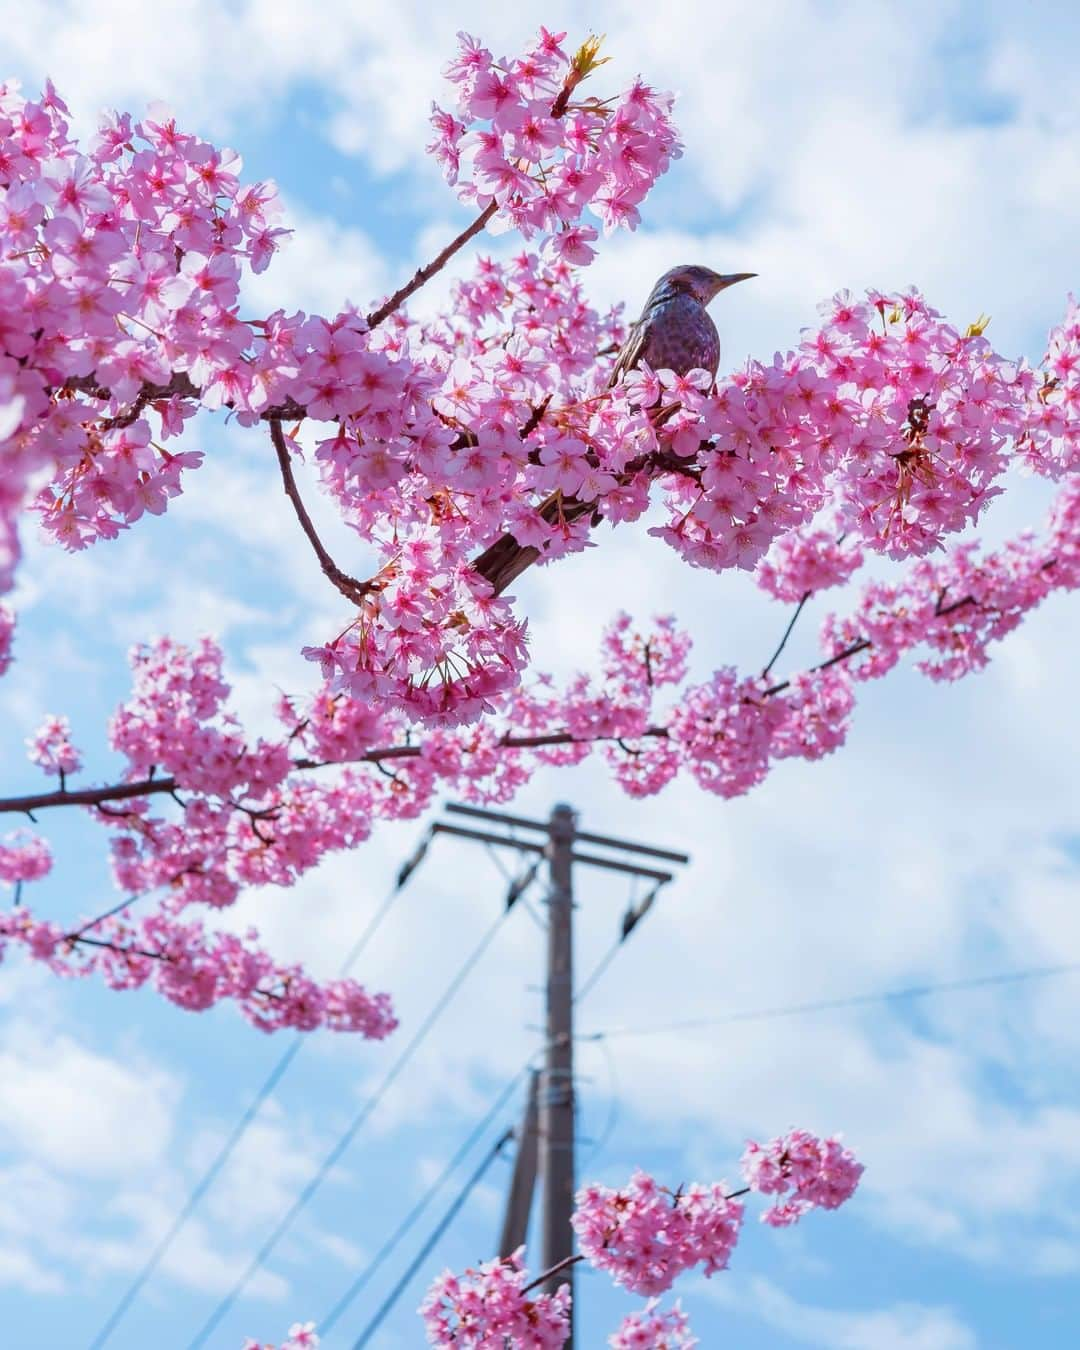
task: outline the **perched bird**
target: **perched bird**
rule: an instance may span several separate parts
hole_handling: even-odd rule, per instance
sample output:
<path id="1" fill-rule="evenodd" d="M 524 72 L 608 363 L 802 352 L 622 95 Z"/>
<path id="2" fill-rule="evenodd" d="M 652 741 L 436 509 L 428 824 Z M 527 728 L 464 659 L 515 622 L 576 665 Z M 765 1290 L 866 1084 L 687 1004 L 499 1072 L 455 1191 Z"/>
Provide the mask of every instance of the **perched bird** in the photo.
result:
<path id="1" fill-rule="evenodd" d="M 614 365 L 607 387 L 611 388 L 644 359 L 653 370 L 670 369 L 681 375 L 695 368 L 706 369 L 714 378 L 720 361 L 719 334 L 705 307 L 725 288 L 756 275 L 752 273 L 719 274 L 704 266 L 690 265 L 671 269 L 655 284 L 637 321 L 632 324 Z M 495 594 L 500 594 L 541 555 L 536 547 L 520 544 L 514 536 L 507 532 L 472 562 L 476 571 L 491 583 Z M 586 514 L 593 513 L 595 523 L 600 517 L 594 502 L 581 501 L 556 490 L 536 508 L 547 523 L 561 521 L 566 525 Z"/>
<path id="2" fill-rule="evenodd" d="M 752 273 L 719 274 L 704 266 L 688 265 L 673 268 L 663 275 L 652 289 L 639 319 L 632 325 L 616 360 L 609 382 L 609 388 L 644 359 L 652 369 L 671 369 L 681 375 L 694 368 L 706 369 L 714 377 L 718 369 L 720 353 L 719 335 L 706 307 L 716 295 L 733 284 L 757 275 Z"/>

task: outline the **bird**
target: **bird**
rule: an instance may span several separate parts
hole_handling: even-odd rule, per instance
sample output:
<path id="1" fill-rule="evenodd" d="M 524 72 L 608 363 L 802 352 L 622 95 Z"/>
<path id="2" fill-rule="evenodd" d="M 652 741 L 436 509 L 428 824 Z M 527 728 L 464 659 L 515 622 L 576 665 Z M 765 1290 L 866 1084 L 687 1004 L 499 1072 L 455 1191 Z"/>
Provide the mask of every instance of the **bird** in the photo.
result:
<path id="1" fill-rule="evenodd" d="M 670 369 L 681 375 L 695 368 L 706 369 L 714 379 L 719 365 L 720 349 L 719 334 L 706 308 L 715 296 L 732 285 L 757 275 L 749 272 L 722 274 L 702 265 L 682 265 L 670 269 L 655 284 L 646 301 L 640 317 L 632 324 L 615 362 L 608 383 L 609 389 L 643 360 L 653 369 Z"/>
<path id="2" fill-rule="evenodd" d="M 606 386 L 609 390 L 644 360 L 654 370 L 669 369 L 683 376 L 693 369 L 705 369 L 714 380 L 719 366 L 720 346 L 718 331 L 706 309 L 715 296 L 737 282 L 755 277 L 755 273 L 720 274 L 702 265 L 684 265 L 671 268 L 654 284 L 639 318 L 632 324 L 616 358 Z M 540 556 L 538 548 L 521 544 L 507 531 L 472 562 L 473 568 L 491 584 L 495 596 L 501 593 Z M 554 491 L 536 510 L 549 523 L 560 520 L 567 524 L 590 512 L 597 519 L 595 503 L 579 501 Z"/>

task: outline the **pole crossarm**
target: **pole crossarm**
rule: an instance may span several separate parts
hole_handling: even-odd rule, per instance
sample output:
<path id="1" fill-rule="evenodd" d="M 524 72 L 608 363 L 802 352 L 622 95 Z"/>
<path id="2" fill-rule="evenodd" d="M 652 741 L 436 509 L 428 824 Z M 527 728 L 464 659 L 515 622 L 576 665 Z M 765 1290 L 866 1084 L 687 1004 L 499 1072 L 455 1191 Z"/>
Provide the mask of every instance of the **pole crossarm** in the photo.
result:
<path id="1" fill-rule="evenodd" d="M 503 835 L 475 830 L 440 822 L 432 825 L 433 834 L 444 834 L 489 844 L 508 846 L 522 851 L 543 855 L 547 846 L 531 841 L 519 840 Z"/>
<path id="2" fill-rule="evenodd" d="M 645 877 L 662 884 L 669 882 L 674 878 L 672 873 L 642 867 L 628 863 L 624 863 L 597 855 L 574 852 L 571 861 L 579 863 L 637 876 Z"/>
<path id="3" fill-rule="evenodd" d="M 574 838 L 577 841 L 650 856 L 676 863 L 689 864 L 690 856 L 684 853 L 660 848 L 588 832 L 577 831 Z"/>
<path id="4" fill-rule="evenodd" d="M 513 827 L 531 829 L 547 835 L 549 827 L 547 822 L 538 822 L 527 818 L 509 814 L 489 811 L 485 809 L 461 803 L 446 803 L 445 808 L 449 813 L 470 816 Z"/>

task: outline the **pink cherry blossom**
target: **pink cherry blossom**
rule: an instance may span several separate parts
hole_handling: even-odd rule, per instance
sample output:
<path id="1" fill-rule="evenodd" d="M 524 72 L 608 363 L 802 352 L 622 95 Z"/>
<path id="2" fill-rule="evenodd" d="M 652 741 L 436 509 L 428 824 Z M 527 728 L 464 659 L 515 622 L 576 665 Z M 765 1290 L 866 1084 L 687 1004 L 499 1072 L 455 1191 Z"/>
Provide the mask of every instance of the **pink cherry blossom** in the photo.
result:
<path id="1" fill-rule="evenodd" d="M 626 1187 L 616 1191 L 602 1186 L 588 1186 L 579 1191 L 573 1223 L 583 1255 L 595 1266 L 610 1273 L 615 1283 L 635 1293 L 655 1295 L 664 1293 L 682 1271 L 701 1265 L 706 1277 L 726 1268 L 738 1239 L 743 1217 L 743 1204 L 729 1195 L 725 1184 L 695 1185 L 673 1192 L 659 1186 L 650 1176 L 638 1170 Z"/>
<path id="2" fill-rule="evenodd" d="M 677 1302 L 668 1310 L 661 1312 L 658 1299 L 651 1299 L 643 1311 L 629 1314 L 607 1341 L 612 1350 L 693 1350 L 699 1343 L 689 1330 L 689 1320 Z"/>
<path id="3" fill-rule="evenodd" d="M 741 1170 L 751 1190 L 778 1196 L 776 1204 L 762 1214 L 762 1221 L 775 1226 L 785 1226 L 796 1222 L 813 1208 L 836 1209 L 854 1193 L 864 1169 L 837 1138 L 820 1139 L 803 1130 L 793 1130 L 763 1145 L 750 1141 L 740 1163 Z"/>
<path id="4" fill-rule="evenodd" d="M 447 1271 L 432 1284 L 420 1308 L 429 1345 L 457 1350 L 491 1350 L 498 1345 L 511 1345 L 522 1350 L 562 1350 L 569 1332 L 569 1290 L 563 1285 L 554 1295 L 525 1293 L 526 1275 L 520 1250 L 509 1257 L 487 1263 L 458 1276 Z"/>
<path id="5" fill-rule="evenodd" d="M 32 739 L 28 740 L 31 761 L 43 769 L 45 773 L 53 775 L 64 775 L 78 771 L 81 767 L 81 756 L 70 740 L 71 732 L 67 717 L 51 714 L 45 720 Z"/>

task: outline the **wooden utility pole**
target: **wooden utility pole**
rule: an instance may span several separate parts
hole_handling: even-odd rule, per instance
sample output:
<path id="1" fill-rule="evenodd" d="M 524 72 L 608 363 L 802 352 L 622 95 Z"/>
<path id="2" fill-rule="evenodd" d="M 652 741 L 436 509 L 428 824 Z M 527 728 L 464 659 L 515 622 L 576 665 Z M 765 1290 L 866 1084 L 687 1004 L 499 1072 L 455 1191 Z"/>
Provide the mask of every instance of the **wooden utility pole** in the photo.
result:
<path id="1" fill-rule="evenodd" d="M 549 1269 L 564 1261 L 573 1253 L 574 1235 L 571 1226 L 576 1185 L 575 1160 L 575 1099 L 573 1069 L 573 909 L 572 866 L 576 819 L 571 807 L 561 803 L 554 808 L 549 823 L 549 874 L 546 1000 L 546 1050 L 540 1105 L 542 1198 L 541 1269 Z M 562 1284 L 568 1285 L 573 1296 L 573 1270 L 570 1266 L 554 1276 L 543 1287 L 550 1294 Z"/>
<path id="2" fill-rule="evenodd" d="M 580 852 L 576 846 L 585 842 L 616 853 L 642 854 L 676 863 L 689 862 L 685 854 L 578 830 L 576 812 L 567 804 L 556 804 L 547 823 L 464 805 L 448 804 L 450 813 L 478 818 L 492 825 L 539 834 L 539 839 L 439 822 L 431 831 L 492 845 L 503 845 L 535 856 L 526 878 L 511 883 L 506 903 L 513 906 L 534 878 L 540 861 L 547 860 L 549 873 L 544 1068 L 532 1077 L 500 1241 L 500 1255 L 507 1256 L 526 1240 L 537 1169 L 543 1185 L 539 1270 L 546 1270 L 568 1260 L 574 1252 L 574 1235 L 571 1225 L 576 1187 L 575 1160 L 576 1125 L 574 1071 L 574 1038 L 573 865 L 588 865 L 653 881 L 653 889 L 642 903 L 627 910 L 617 942 L 624 942 L 651 905 L 659 888 L 673 879 L 672 874 L 602 854 Z M 568 1266 L 546 1281 L 545 1292 L 552 1293 L 565 1284 L 573 1291 L 573 1266 Z M 571 1302 L 571 1335 L 566 1347 L 573 1350 L 574 1309 Z M 588 979 L 589 987 L 606 963 Z"/>
<path id="3" fill-rule="evenodd" d="M 516 1135 L 517 1149 L 498 1250 L 499 1257 L 508 1257 L 526 1242 L 528 1225 L 537 1173 L 539 1132 L 538 1105 L 539 1073 L 534 1070 L 531 1075 L 526 1105 L 520 1130 Z"/>

